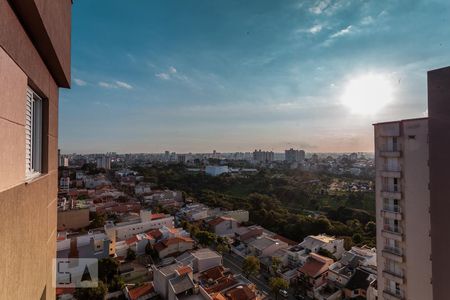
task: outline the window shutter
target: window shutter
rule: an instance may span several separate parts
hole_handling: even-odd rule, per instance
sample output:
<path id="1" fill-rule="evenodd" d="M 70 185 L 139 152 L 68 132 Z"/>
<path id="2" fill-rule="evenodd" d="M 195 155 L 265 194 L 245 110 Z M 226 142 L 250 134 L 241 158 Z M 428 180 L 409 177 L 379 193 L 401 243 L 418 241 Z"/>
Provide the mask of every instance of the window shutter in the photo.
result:
<path id="1" fill-rule="evenodd" d="M 32 144 L 32 166 L 33 172 L 41 172 L 42 148 L 42 100 L 35 93 L 33 96 L 33 118 L 32 116 L 33 122 L 32 133 L 33 137 Z"/>
<path id="2" fill-rule="evenodd" d="M 33 92 L 28 88 L 27 93 L 25 111 L 25 165 L 26 177 L 31 176 L 33 171 L 32 166 L 32 135 L 33 113 Z"/>

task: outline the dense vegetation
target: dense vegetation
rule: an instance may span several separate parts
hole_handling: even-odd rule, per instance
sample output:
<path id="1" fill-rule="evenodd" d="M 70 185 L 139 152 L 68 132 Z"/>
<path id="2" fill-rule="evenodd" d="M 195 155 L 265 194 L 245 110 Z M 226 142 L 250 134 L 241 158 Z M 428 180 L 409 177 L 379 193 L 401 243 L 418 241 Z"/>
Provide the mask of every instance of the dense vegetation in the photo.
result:
<path id="1" fill-rule="evenodd" d="M 375 205 L 373 192 L 355 192 L 343 191 L 330 195 L 327 191 L 328 186 L 337 176 L 322 174 L 315 174 L 298 170 L 281 169 L 273 170 L 261 170 L 257 174 L 244 176 L 226 175 L 213 177 L 200 173 L 191 173 L 182 165 L 167 166 L 135 167 L 137 171 L 144 175 L 146 181 L 152 182 L 161 188 L 177 189 L 185 192 L 187 197 L 191 197 L 198 201 L 214 207 L 223 207 L 229 209 L 245 209 L 250 211 L 250 222 L 255 223 L 295 241 L 301 241 L 306 235 L 324 233 L 346 238 L 347 248 L 354 244 L 375 246 L 375 230 L 374 217 Z M 340 180 L 354 180 L 346 178 L 339 178 Z"/>

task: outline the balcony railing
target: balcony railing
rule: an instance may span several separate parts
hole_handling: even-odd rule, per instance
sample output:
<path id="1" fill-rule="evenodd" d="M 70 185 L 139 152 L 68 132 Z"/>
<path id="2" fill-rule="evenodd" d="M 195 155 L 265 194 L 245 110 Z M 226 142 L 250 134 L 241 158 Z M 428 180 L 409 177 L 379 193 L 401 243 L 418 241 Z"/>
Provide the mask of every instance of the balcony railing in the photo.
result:
<path id="1" fill-rule="evenodd" d="M 383 208 L 384 211 L 395 213 L 401 213 L 401 207 L 398 205 L 384 205 Z"/>
<path id="2" fill-rule="evenodd" d="M 390 268 L 392 267 L 386 266 L 384 267 L 386 268 L 382 271 L 390 275 L 403 279 L 404 277 L 404 275 L 402 271 L 401 270 L 397 270 Z"/>
<path id="3" fill-rule="evenodd" d="M 383 292 L 388 295 L 397 299 L 404 299 L 403 292 L 400 290 L 394 290 L 389 288 L 385 288 Z"/>
<path id="4" fill-rule="evenodd" d="M 403 232 L 402 228 L 400 226 L 390 225 L 384 225 L 383 230 L 393 233 L 400 234 L 404 233 Z"/>
<path id="5" fill-rule="evenodd" d="M 394 254 L 401 256 L 403 255 L 403 250 L 401 248 L 397 247 L 386 246 L 383 248 L 383 252 L 384 251 Z"/>

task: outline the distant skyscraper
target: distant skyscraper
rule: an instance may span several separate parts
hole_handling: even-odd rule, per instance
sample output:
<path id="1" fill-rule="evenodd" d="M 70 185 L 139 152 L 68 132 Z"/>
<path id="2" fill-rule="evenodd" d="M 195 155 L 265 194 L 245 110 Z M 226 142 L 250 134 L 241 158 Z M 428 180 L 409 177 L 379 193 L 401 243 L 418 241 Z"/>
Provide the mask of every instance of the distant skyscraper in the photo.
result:
<path id="1" fill-rule="evenodd" d="M 267 151 L 255 150 L 253 153 L 253 160 L 259 162 L 270 162 L 274 161 L 274 153 L 271 151 Z"/>
<path id="2" fill-rule="evenodd" d="M 290 163 L 297 162 L 303 162 L 305 158 L 305 151 L 303 150 L 295 150 L 292 148 L 288 150 L 285 150 L 285 160 Z"/>
<path id="3" fill-rule="evenodd" d="M 450 267 L 448 252 L 450 245 L 450 221 L 449 212 L 450 178 L 448 174 L 450 167 L 450 67 L 435 70 L 428 72 L 428 118 L 413 119 L 375 124 L 376 197 L 378 280 L 378 299 L 397 299 L 420 300 L 424 299 L 443 300 L 449 299 L 450 287 L 447 274 Z"/>
<path id="4" fill-rule="evenodd" d="M 103 156 L 99 157 L 98 156 L 96 160 L 97 166 L 97 168 L 110 169 L 111 169 L 111 158 L 108 156 L 103 155 Z"/>

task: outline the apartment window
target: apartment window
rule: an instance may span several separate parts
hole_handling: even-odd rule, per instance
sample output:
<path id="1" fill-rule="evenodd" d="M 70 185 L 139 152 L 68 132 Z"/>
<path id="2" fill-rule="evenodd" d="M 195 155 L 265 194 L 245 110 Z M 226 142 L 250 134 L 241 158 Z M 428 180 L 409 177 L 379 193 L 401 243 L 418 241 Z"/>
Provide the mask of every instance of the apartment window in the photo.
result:
<path id="1" fill-rule="evenodd" d="M 28 88 L 27 90 L 25 130 L 25 145 L 26 149 L 25 153 L 26 173 L 26 178 L 29 179 L 39 175 L 42 170 L 42 126 L 43 120 L 42 116 L 43 112 L 43 107 L 42 100 L 32 89 Z"/>
<path id="2" fill-rule="evenodd" d="M 398 138 L 396 137 L 392 137 L 392 150 L 394 151 L 398 151 Z"/>

